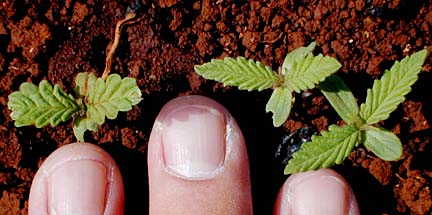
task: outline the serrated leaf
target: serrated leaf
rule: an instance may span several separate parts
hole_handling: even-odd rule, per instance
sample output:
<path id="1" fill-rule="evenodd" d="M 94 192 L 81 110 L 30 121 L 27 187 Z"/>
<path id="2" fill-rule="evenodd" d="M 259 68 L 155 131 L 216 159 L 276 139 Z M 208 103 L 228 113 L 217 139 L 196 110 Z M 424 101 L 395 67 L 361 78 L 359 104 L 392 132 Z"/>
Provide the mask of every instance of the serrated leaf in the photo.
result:
<path id="1" fill-rule="evenodd" d="M 266 105 L 266 112 L 272 112 L 273 114 L 273 124 L 276 128 L 277 127 L 281 126 L 287 119 L 289 115 L 291 109 L 292 99 L 292 93 L 291 91 L 287 89 L 282 87 L 279 87 L 275 89 L 274 90 L 269 100 Z"/>
<path id="2" fill-rule="evenodd" d="M 382 128 L 379 128 L 371 126 L 365 130 L 363 134 L 364 144 L 367 148 L 380 158 L 387 161 L 393 161 L 397 160 L 401 157 L 403 152 L 403 148 L 399 138 L 391 132 Z"/>
<path id="3" fill-rule="evenodd" d="M 76 82 L 76 91 L 83 99 L 86 109 L 86 114 L 77 118 L 74 123 L 74 134 L 80 142 L 84 141 L 84 134 L 86 130 L 96 131 L 98 125 L 101 125 L 105 120 L 105 116 L 109 119 L 115 119 L 119 111 L 127 111 L 131 109 L 133 105 L 138 104 L 141 100 L 141 92 L 136 83 L 135 79 L 126 77 L 122 79 L 118 74 L 110 74 L 105 81 L 101 78 L 97 78 L 93 73 L 81 73 L 77 75 Z"/>
<path id="4" fill-rule="evenodd" d="M 313 42 L 306 47 L 300 47 L 287 54 L 287 55 L 284 60 L 281 71 L 282 75 L 286 75 L 287 72 L 292 70 L 292 68 L 295 62 L 303 58 L 304 58 L 311 53 L 312 53 L 316 46 L 316 42 Z"/>
<path id="5" fill-rule="evenodd" d="M 80 142 L 84 142 L 84 135 L 85 131 L 89 130 L 92 131 L 96 131 L 97 129 L 97 123 L 88 118 L 81 117 L 77 117 L 75 120 L 73 127 L 74 134 L 78 141 Z"/>
<path id="6" fill-rule="evenodd" d="M 396 61 L 390 70 L 386 70 L 381 80 L 375 80 L 372 89 L 367 89 L 367 97 L 365 103 L 360 106 L 360 116 L 365 120 L 367 124 L 372 124 L 388 118 L 390 113 L 395 110 L 400 103 L 404 101 L 405 97 L 403 97 L 411 91 L 411 86 L 418 78 L 418 74 L 421 70 L 428 51 L 424 50 L 414 54 L 409 57 L 405 57 L 401 62 Z"/>
<path id="7" fill-rule="evenodd" d="M 289 88 L 298 93 L 302 90 L 311 89 L 317 84 L 322 81 L 329 76 L 337 71 L 341 66 L 341 65 L 336 59 L 320 54 L 318 56 L 314 56 L 311 52 L 308 55 L 299 57 L 293 57 L 295 60 L 289 63 L 284 62 L 282 69 L 285 79 L 285 86 Z"/>
<path id="8" fill-rule="evenodd" d="M 335 125 L 331 125 L 328 132 L 321 132 L 321 136 L 313 136 L 311 142 L 304 143 L 298 152 L 294 153 L 293 157 L 285 168 L 285 174 L 293 174 L 293 173 L 330 167 L 336 164 L 340 164 L 350 154 L 354 147 L 359 141 L 359 129 L 352 127 L 348 125 L 341 127 Z"/>
<path id="9" fill-rule="evenodd" d="M 21 84 L 20 91 L 13 92 L 8 98 L 9 99 L 8 106 L 11 111 L 12 109 L 11 117 L 15 122 L 15 126 L 19 127 L 22 126 L 34 125 L 39 128 L 51 124 L 51 126 L 55 126 L 69 119 L 80 110 L 78 105 L 73 98 L 65 93 L 58 85 L 52 86 L 48 81 L 44 80 L 39 84 L 39 87 L 31 83 L 25 83 Z"/>
<path id="10" fill-rule="evenodd" d="M 84 102 L 87 108 L 87 118 L 88 118 L 100 125 L 105 121 L 105 116 L 109 119 L 115 119 L 119 111 L 129 111 L 133 105 L 138 104 L 141 100 L 141 92 L 136 83 L 135 79 L 126 77 L 122 79 L 118 74 L 112 74 L 107 77 L 106 82 L 101 78 L 96 78 L 93 73 L 88 73 L 86 78 L 77 79 L 77 86 L 87 89 L 87 95 L 85 95 Z"/>
<path id="11" fill-rule="evenodd" d="M 211 62 L 202 65 L 198 65 L 194 67 L 195 71 L 204 78 L 217 81 L 222 83 L 227 86 L 236 86 L 242 90 L 246 90 L 250 91 L 255 90 L 261 91 L 265 89 L 271 88 L 277 84 L 279 80 L 279 76 L 269 67 L 264 65 L 259 62 L 255 62 L 252 60 L 248 60 L 243 57 L 239 57 L 235 59 L 227 57 L 222 60 L 216 59 L 212 59 Z"/>
<path id="12" fill-rule="evenodd" d="M 336 111 L 341 118 L 348 124 L 357 126 L 361 126 L 362 120 L 359 115 L 359 108 L 355 98 L 349 88 L 345 84 L 339 77 L 335 75 L 331 75 L 318 85 L 318 87 Z"/>

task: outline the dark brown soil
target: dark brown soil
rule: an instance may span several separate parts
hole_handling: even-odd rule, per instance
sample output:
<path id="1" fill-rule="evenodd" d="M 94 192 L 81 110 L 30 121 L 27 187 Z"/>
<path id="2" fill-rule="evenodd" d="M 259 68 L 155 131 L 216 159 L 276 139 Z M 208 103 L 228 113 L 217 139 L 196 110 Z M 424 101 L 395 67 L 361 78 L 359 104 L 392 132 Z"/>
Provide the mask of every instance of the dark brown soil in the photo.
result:
<path id="1" fill-rule="evenodd" d="M 316 40 L 319 52 L 336 57 L 344 66 L 338 73 L 346 82 L 360 102 L 364 101 L 366 90 L 394 61 L 432 44 L 432 4 L 425 0 L 397 0 L 393 1 L 375 0 L 324 0 L 320 1 L 302 0 L 196 1 L 154 0 L 143 2 L 144 20 L 126 28 L 115 56 L 112 71 L 121 75 L 137 78 L 144 100 L 130 112 L 120 114 L 116 120 L 110 120 L 96 132 L 87 134 L 85 140 L 100 145 L 108 151 L 120 165 L 126 188 L 126 214 L 147 214 L 147 200 L 146 147 L 151 127 L 159 110 L 167 101 L 180 95 L 199 94 L 208 96 L 225 105 L 238 121 L 248 144 L 251 168 L 255 214 L 271 214 L 274 199 L 285 178 L 282 165 L 274 159 L 274 153 L 283 135 L 304 126 L 316 126 L 320 131 L 335 123 L 341 123 L 340 119 L 318 91 L 313 90 L 310 95 L 298 95 L 289 120 L 282 128 L 273 128 L 270 115 L 263 110 L 271 92 L 246 92 L 201 79 L 193 72 L 193 66 L 216 58 L 242 56 L 258 60 L 278 70 L 287 52 Z M 15 128 L 9 116 L 10 112 L 7 108 L 7 96 L 25 81 L 39 82 L 44 79 L 57 83 L 72 93 L 75 74 L 90 71 L 99 75 L 103 72 L 106 50 L 113 39 L 113 30 L 117 21 L 124 17 L 129 1 L 72 0 L 55 1 L 5 0 L 0 3 L 0 129 L 0 214 L 26 214 L 28 196 L 32 178 L 44 159 L 59 146 L 75 142 L 70 122 L 54 128 L 37 129 L 32 127 Z M 432 145 L 431 141 L 432 105 L 431 64 L 428 59 L 418 81 L 404 103 L 381 125 L 399 134 L 404 146 L 404 156 L 398 162 L 384 162 L 362 148 L 357 149 L 344 164 L 334 168 L 348 179 L 356 194 L 363 214 L 432 214 L 432 204 L 430 186 L 432 179 Z"/>

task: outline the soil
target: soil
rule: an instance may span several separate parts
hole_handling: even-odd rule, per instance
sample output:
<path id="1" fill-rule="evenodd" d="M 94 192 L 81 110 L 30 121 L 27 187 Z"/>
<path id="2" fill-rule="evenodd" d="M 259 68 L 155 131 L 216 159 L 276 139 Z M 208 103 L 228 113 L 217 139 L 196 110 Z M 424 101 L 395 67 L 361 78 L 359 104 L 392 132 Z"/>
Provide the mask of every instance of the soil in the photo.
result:
<path id="1" fill-rule="evenodd" d="M 283 165 L 273 156 L 284 135 L 306 126 L 315 126 L 320 131 L 335 123 L 342 122 L 318 90 L 298 95 L 289 120 L 280 128 L 273 128 L 270 115 L 263 110 L 271 92 L 247 92 L 202 79 L 194 73 L 193 66 L 217 58 L 243 56 L 262 62 L 278 71 L 286 54 L 296 48 L 316 41 L 318 45 L 316 52 L 335 57 L 344 65 L 338 73 L 351 89 L 360 103 L 365 100 L 367 88 L 395 61 L 432 44 L 432 3 L 424 0 L 357 0 L 260 0 L 238 1 L 232 0 L 204 1 L 150 0 L 143 2 L 143 20 L 125 28 L 112 67 L 112 72 L 136 78 L 144 99 L 138 106 L 101 126 L 97 132 L 85 134 L 86 141 L 99 145 L 108 151 L 118 163 L 124 176 L 126 200 L 126 214 L 146 214 L 148 210 L 146 163 L 146 146 L 154 119 L 162 106 L 171 99 L 182 95 L 199 94 L 213 98 L 225 106 L 237 120 L 246 138 L 250 159 L 255 214 L 270 214 L 278 189 L 286 178 L 283 174 Z M 131 2 L 123 0 L 109 1 L 91 0 L 41 1 L 19 0 L 5 0 L 0 3 L 0 128 L 0 214 L 27 214 L 29 190 L 33 176 L 45 158 L 58 147 L 74 142 L 71 123 L 64 123 L 54 128 L 15 127 L 7 107 L 7 96 L 27 80 L 37 83 L 44 79 L 59 84 L 71 94 L 77 72 L 93 72 L 100 76 L 104 69 L 106 52 L 114 36 L 114 28 L 117 21 L 123 18 Z M 349 181 L 358 199 L 362 214 L 432 214 L 432 201 L 430 187 L 432 180 L 432 145 L 431 138 L 432 110 L 432 84 L 431 63 L 429 59 L 407 99 L 381 126 L 392 130 L 401 138 L 404 148 L 403 158 L 395 162 L 382 161 L 362 147 L 356 149 L 344 163 L 333 168 Z"/>

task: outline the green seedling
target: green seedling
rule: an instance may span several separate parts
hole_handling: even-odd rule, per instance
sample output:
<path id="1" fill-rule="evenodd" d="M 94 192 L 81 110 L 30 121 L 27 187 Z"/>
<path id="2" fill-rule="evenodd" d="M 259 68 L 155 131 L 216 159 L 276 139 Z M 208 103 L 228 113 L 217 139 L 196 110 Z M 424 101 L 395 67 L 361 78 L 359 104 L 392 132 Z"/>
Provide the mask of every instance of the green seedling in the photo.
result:
<path id="1" fill-rule="evenodd" d="M 427 51 L 423 50 L 401 60 L 401 62 L 396 61 L 390 70 L 386 70 L 380 80 L 375 80 L 372 89 L 367 89 L 367 94 L 366 101 L 359 107 L 352 93 L 340 78 L 335 75 L 329 77 L 317 86 L 323 93 L 338 114 L 345 122 L 345 126 L 330 125 L 328 131 L 322 132 L 320 136 L 312 136 L 311 142 L 304 143 L 299 151 L 295 153 L 287 165 L 284 172 L 287 174 L 330 167 L 336 164 L 340 164 L 351 152 L 355 147 L 362 143 L 367 149 L 371 151 L 380 158 L 387 161 L 393 161 L 398 160 L 402 156 L 403 150 L 400 139 L 393 133 L 383 128 L 376 125 L 380 121 L 386 120 L 389 116 L 398 106 L 405 99 L 405 95 L 411 91 L 411 87 L 416 81 L 421 70 L 427 55 Z"/>
<path id="2" fill-rule="evenodd" d="M 68 120 L 74 118 L 73 130 L 76 137 L 80 142 L 84 142 L 84 134 L 86 130 L 96 131 L 98 126 L 103 124 L 106 116 L 109 119 L 115 119 L 119 111 L 129 111 L 132 107 L 141 101 L 141 92 L 136 83 L 136 79 L 127 77 L 122 79 L 118 74 L 113 74 L 109 75 L 113 56 L 119 43 L 122 27 L 127 24 L 135 23 L 141 19 L 134 11 L 128 11 L 125 19 L 119 21 L 116 26 L 114 41 L 106 57 L 106 66 L 101 78 L 97 78 L 93 73 L 78 73 L 75 82 L 75 96 L 66 93 L 59 85 L 55 84 L 54 87 L 46 80 L 41 81 L 38 86 L 32 83 L 22 83 L 19 90 L 9 95 L 8 100 L 8 107 L 11 111 L 11 117 L 15 122 L 16 127 L 33 125 L 39 128 L 49 125 L 56 126 L 60 123 Z"/>
<path id="3" fill-rule="evenodd" d="M 222 60 L 214 59 L 209 62 L 202 65 L 198 65 L 194 67 L 195 71 L 204 78 L 221 82 L 227 86 L 236 86 L 240 89 L 249 91 L 256 90 L 261 91 L 265 89 L 272 89 L 273 92 L 266 106 L 266 112 L 273 112 L 273 123 L 275 127 L 281 126 L 288 118 L 293 102 L 293 92 L 299 93 L 303 90 L 312 89 L 317 84 L 338 70 L 341 66 L 337 59 L 320 54 L 315 57 L 312 53 L 316 45 L 314 41 L 310 46 L 297 48 L 285 57 L 280 74 L 278 74 L 269 67 L 265 66 L 261 63 L 241 57 L 235 59 L 227 57 Z"/>
<path id="4" fill-rule="evenodd" d="M 28 82 L 21 84 L 20 90 L 9 95 L 8 108 L 12 110 L 11 117 L 15 122 L 15 127 L 34 125 L 39 128 L 49 125 L 53 126 L 57 126 L 60 122 L 64 122 L 72 118 L 75 118 L 73 129 L 75 136 L 81 142 L 85 141 L 83 137 L 86 130 L 97 131 L 97 126 L 104 123 L 106 117 L 109 119 L 115 119 L 119 111 L 127 111 L 140 102 L 141 98 L 141 92 L 133 78 L 122 78 L 117 74 L 113 74 L 109 75 L 106 81 L 101 78 L 97 78 L 93 73 L 79 73 L 76 78 L 75 97 L 64 92 L 58 84 L 52 86 L 48 81 L 44 80 L 37 85 Z"/>

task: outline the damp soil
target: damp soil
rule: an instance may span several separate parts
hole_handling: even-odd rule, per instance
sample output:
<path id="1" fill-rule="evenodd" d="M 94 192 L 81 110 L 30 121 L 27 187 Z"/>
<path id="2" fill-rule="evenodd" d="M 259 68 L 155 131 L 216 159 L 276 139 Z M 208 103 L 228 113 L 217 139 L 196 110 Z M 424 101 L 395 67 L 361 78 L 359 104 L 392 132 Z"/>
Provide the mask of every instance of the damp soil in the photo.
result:
<path id="1" fill-rule="evenodd" d="M 271 92 L 247 92 L 202 79 L 194 73 L 193 66 L 217 58 L 243 56 L 262 62 L 278 71 L 286 54 L 296 48 L 316 41 L 318 45 L 316 52 L 335 57 L 344 65 L 338 73 L 351 89 L 360 103 L 365 100 L 366 90 L 396 60 L 431 45 L 432 23 L 432 4 L 425 0 L 397 0 L 393 1 L 375 0 L 261 0 L 238 1 L 232 0 L 204 1 L 153 0 L 142 2 L 143 20 L 125 28 L 111 70 L 125 77 L 135 77 L 143 95 L 143 101 L 131 110 L 101 126 L 97 132 L 85 134 L 86 141 L 99 145 L 110 153 L 119 165 L 125 181 L 126 214 L 146 214 L 148 210 L 146 163 L 147 143 L 153 122 L 160 109 L 167 101 L 178 96 L 196 94 L 208 96 L 223 104 L 237 120 L 246 139 L 250 160 L 254 207 L 255 214 L 270 214 L 279 188 L 287 176 L 283 176 L 283 164 L 273 157 L 284 135 L 304 127 L 316 127 L 319 131 L 324 130 L 332 123 L 343 123 L 319 91 L 314 90 L 298 95 L 289 120 L 280 128 L 272 127 L 271 115 L 265 113 L 265 106 Z M 74 86 L 74 76 L 80 72 L 93 72 L 100 76 L 104 70 L 106 53 L 114 36 L 114 28 L 117 21 L 123 18 L 131 1 L 75 0 L 55 1 L 4 0 L 0 2 L 0 137 L 0 214 L 27 214 L 29 190 L 33 176 L 46 157 L 57 148 L 74 142 L 71 123 L 64 123 L 54 128 L 15 127 L 7 107 L 7 96 L 27 80 L 37 83 L 45 79 L 58 84 L 71 93 Z M 349 181 L 358 199 L 362 214 L 431 214 L 432 208 L 430 185 L 432 177 L 432 148 L 431 137 L 432 109 L 431 60 L 427 61 L 412 91 L 391 117 L 380 125 L 395 132 L 403 141 L 404 153 L 401 159 L 395 162 L 382 161 L 362 147 L 356 149 L 344 163 L 333 168 Z"/>

